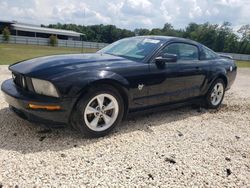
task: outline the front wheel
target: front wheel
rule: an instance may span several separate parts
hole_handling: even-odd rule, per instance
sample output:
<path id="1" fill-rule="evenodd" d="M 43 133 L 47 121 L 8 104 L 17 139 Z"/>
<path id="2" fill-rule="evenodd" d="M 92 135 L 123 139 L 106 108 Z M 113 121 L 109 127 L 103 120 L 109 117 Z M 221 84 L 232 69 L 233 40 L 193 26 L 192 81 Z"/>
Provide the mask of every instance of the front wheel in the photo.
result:
<path id="1" fill-rule="evenodd" d="M 121 122 L 123 116 L 124 108 L 123 101 L 121 95 L 113 87 L 107 86 L 100 86 L 92 90 L 85 95 L 83 97 L 78 103 L 74 112 L 73 117 L 72 126 L 79 131 L 85 135 L 93 137 L 98 137 L 103 136 L 109 133 L 115 126 Z"/>
<path id="2" fill-rule="evenodd" d="M 208 108 L 217 109 L 221 104 L 223 100 L 225 92 L 225 84 L 223 80 L 221 79 L 217 79 L 212 85 L 210 89 L 207 94 L 206 99 L 206 101 Z"/>

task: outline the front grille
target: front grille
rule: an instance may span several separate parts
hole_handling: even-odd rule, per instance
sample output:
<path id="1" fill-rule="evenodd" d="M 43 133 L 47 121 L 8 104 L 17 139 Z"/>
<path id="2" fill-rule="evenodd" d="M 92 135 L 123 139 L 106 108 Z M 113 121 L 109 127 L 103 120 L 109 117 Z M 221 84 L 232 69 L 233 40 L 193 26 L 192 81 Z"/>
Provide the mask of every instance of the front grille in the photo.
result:
<path id="1" fill-rule="evenodd" d="M 16 85 L 20 87 L 25 89 L 26 87 L 26 82 L 25 77 L 20 74 L 14 73 L 12 73 L 13 80 Z"/>

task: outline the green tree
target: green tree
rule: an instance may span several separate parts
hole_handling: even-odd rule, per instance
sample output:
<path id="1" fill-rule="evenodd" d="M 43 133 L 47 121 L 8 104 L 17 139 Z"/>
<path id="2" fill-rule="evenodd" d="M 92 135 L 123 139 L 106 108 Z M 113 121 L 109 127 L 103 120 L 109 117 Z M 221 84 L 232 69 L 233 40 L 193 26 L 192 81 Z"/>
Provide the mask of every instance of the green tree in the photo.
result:
<path id="1" fill-rule="evenodd" d="M 58 42 L 58 39 L 56 35 L 52 35 L 49 37 L 50 41 L 49 41 L 51 46 L 57 46 Z"/>
<path id="2" fill-rule="evenodd" d="M 196 41 L 201 43 L 218 52 L 243 53 L 245 54 L 250 53 L 250 26 L 246 25 L 241 27 L 238 32 L 243 36 L 241 37 L 235 34 L 230 23 L 225 21 L 222 25 L 213 24 L 209 23 L 199 24 L 195 23 L 191 23 L 184 29 L 176 29 L 169 23 L 164 24 L 163 28 L 154 28 L 150 30 L 142 28 L 132 31 L 125 29 L 120 29 L 113 25 L 102 25 L 104 24 L 87 26 L 82 25 L 70 24 L 63 24 L 59 23 L 51 25 L 45 27 L 60 29 L 72 30 L 81 33 L 85 34 L 84 40 L 96 42 L 100 42 L 111 43 L 117 40 L 127 37 L 138 35 L 159 35 L 181 37 L 188 38 Z"/>
<path id="3" fill-rule="evenodd" d="M 150 35 L 150 30 L 146 29 L 135 29 L 134 31 L 135 35 L 139 36 Z"/>
<path id="4" fill-rule="evenodd" d="M 9 27 L 6 27 L 4 28 L 2 34 L 3 32 L 3 37 L 4 41 L 8 42 L 10 40 L 10 36 L 11 34 L 8 28 Z"/>
<path id="5" fill-rule="evenodd" d="M 247 25 L 243 25 L 237 32 L 241 34 L 242 36 L 242 40 L 245 40 L 243 39 L 250 41 L 250 26 L 248 23 Z"/>
<path id="6" fill-rule="evenodd" d="M 241 35 L 242 36 L 238 46 L 239 46 L 238 49 L 238 53 L 249 54 L 250 54 L 250 26 L 248 23 L 247 25 L 243 25 L 238 31 L 239 35 L 240 33 Z"/>
<path id="7" fill-rule="evenodd" d="M 155 28 L 151 30 L 150 35 L 162 35 L 162 30 L 159 28 Z"/>
<path id="8" fill-rule="evenodd" d="M 172 25 L 168 23 L 166 23 L 163 28 L 161 32 L 162 32 L 163 35 L 168 36 L 176 36 L 176 33 Z"/>

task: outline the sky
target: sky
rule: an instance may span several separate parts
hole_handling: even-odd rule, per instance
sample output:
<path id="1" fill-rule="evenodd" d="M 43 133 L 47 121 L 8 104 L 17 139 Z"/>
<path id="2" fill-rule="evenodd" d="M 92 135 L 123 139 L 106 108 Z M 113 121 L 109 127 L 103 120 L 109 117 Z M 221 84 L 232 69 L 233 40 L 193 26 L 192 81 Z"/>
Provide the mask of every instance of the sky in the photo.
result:
<path id="1" fill-rule="evenodd" d="M 176 28 L 185 28 L 190 22 L 203 23 L 208 22 L 216 24 L 221 24 L 225 21 L 230 22 L 235 29 L 239 28 L 241 25 L 250 24 L 250 0 L 0 0 L 0 20 L 14 20 L 20 22 L 30 23 L 39 25 L 44 24 L 46 25 L 60 22 L 61 23 L 69 23 L 85 25 L 104 24 L 112 24 L 118 27 L 132 30 L 136 28 L 146 28 L 150 29 L 155 28 L 162 28 L 165 23 L 170 23 Z"/>

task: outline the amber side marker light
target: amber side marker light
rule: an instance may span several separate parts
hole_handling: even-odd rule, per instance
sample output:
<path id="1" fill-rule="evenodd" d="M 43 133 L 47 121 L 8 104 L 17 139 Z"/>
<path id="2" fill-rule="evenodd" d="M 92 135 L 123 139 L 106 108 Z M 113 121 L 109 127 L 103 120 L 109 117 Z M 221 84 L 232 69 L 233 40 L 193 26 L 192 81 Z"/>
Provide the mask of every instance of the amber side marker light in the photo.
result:
<path id="1" fill-rule="evenodd" d="M 57 105 L 39 105 L 29 104 L 29 108 L 33 109 L 37 109 L 50 110 L 61 110 L 61 107 Z"/>

